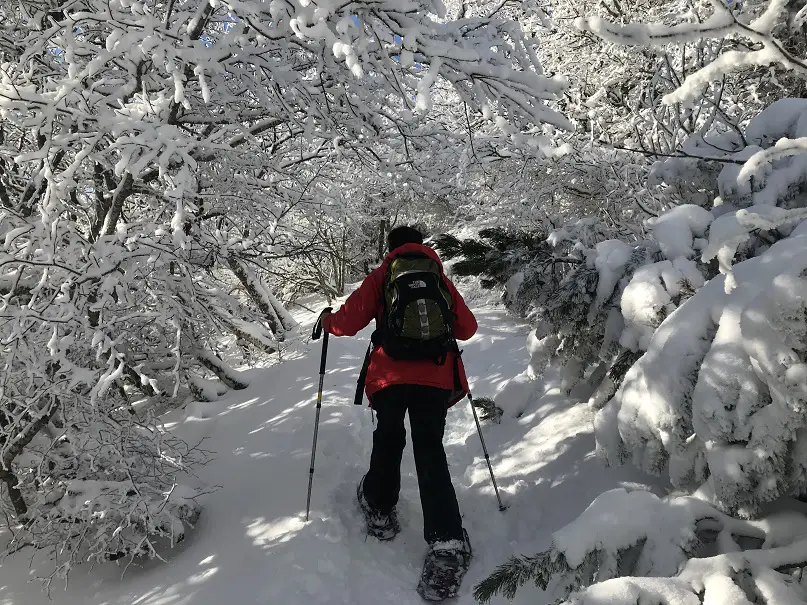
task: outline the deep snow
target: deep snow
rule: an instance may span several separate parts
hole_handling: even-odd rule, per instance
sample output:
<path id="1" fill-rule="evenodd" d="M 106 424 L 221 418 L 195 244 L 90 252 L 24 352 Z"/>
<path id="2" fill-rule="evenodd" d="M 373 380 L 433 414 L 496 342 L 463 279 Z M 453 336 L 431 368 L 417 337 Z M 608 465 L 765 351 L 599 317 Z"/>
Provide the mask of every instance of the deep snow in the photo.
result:
<path id="1" fill-rule="evenodd" d="M 62 584 L 52 586 L 51 599 L 59 605 L 242 605 L 332 604 L 369 605 L 422 603 L 415 590 L 426 546 L 422 539 L 422 523 L 411 446 L 406 449 L 400 509 L 403 531 L 393 543 L 381 543 L 365 536 L 355 499 L 355 486 L 369 459 L 373 424 L 370 410 L 352 404 L 356 377 L 371 330 L 367 329 L 358 338 L 331 338 L 313 491 L 311 522 L 303 522 L 315 404 L 320 344 L 306 339 L 315 314 L 300 311 L 295 318 L 302 323 L 300 340 L 289 347 L 281 364 L 250 371 L 251 386 L 211 403 L 194 403 L 172 414 L 181 434 L 191 442 L 205 436 L 203 446 L 214 458 L 198 472 L 200 481 L 219 488 L 203 499 L 204 513 L 185 543 L 164 553 L 167 563 L 152 561 L 124 569 L 125 563 L 73 569 L 66 592 Z M 445 443 L 459 501 L 476 554 L 457 602 L 471 604 L 473 586 L 513 553 L 532 554 L 549 546 L 551 533 L 574 519 L 601 492 L 637 479 L 635 470 L 604 469 L 593 453 L 592 411 L 562 394 L 553 379 L 545 377 L 537 382 L 530 402 L 506 409 L 500 425 L 484 424 L 486 440 L 508 512 L 499 513 L 470 410 L 465 402 L 450 410 Z M 487 307 L 474 309 L 481 326 L 477 335 L 465 344 L 465 359 L 474 394 L 492 397 L 527 364 L 526 327 L 515 323 L 502 309 Z M 48 601 L 29 566 L 30 553 L 0 564 L 0 605 L 37 605 Z M 515 603 L 535 602 L 535 588 L 524 588 Z"/>

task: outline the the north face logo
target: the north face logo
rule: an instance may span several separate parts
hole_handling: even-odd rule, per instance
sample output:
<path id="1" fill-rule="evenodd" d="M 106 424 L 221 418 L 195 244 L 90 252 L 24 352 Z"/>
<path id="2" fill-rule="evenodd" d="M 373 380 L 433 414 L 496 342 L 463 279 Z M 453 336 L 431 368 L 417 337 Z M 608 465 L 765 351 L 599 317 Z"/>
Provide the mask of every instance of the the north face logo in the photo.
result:
<path id="1" fill-rule="evenodd" d="M 409 285 L 411 289 L 426 288 L 427 284 L 423 281 L 422 280 L 418 280 L 410 283 Z"/>

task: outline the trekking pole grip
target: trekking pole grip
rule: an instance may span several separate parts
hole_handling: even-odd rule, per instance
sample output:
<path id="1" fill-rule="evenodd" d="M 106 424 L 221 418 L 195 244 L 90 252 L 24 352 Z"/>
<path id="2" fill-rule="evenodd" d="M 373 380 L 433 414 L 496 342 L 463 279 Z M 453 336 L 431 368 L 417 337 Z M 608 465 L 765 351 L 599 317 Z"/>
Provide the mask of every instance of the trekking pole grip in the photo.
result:
<path id="1" fill-rule="evenodd" d="M 332 307 L 326 307 L 320 314 L 317 320 L 314 325 L 312 333 L 312 340 L 318 340 L 322 336 L 323 330 L 322 322 L 324 317 L 332 312 Z M 326 336 L 327 338 L 327 331 Z"/>

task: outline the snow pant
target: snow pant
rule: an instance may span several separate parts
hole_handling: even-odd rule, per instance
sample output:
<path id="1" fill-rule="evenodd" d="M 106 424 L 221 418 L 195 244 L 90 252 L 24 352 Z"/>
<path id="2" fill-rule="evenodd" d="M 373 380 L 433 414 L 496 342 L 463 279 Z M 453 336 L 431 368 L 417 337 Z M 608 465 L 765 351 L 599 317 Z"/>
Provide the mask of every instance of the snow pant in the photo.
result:
<path id="1" fill-rule="evenodd" d="M 463 538 L 462 521 L 454 488 L 452 484 L 442 440 L 444 434 L 450 391 L 422 385 L 394 385 L 372 394 L 372 406 L 377 415 L 377 426 L 373 434 L 373 446 L 369 471 L 364 480 L 364 496 L 370 506 L 383 513 L 391 511 L 398 501 L 401 484 L 401 460 L 406 441 L 404 422 L 405 413 L 409 411 L 410 428 L 424 522 L 424 538 L 429 543 Z"/>

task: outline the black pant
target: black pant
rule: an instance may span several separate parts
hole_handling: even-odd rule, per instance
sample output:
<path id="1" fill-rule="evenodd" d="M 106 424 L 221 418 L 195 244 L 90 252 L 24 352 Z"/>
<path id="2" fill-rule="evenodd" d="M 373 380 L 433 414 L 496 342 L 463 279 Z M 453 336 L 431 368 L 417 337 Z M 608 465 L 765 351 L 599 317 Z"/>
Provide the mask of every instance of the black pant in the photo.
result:
<path id="1" fill-rule="evenodd" d="M 377 427 L 373 434 L 373 448 L 369 470 L 364 481 L 364 495 L 369 505 L 382 512 L 388 512 L 397 504 L 401 483 L 400 467 L 406 440 L 404 417 L 408 408 L 414 454 L 424 521 L 424 537 L 428 543 L 454 539 L 463 540 L 462 522 L 456 497 L 449 472 L 442 440 L 444 432 L 450 391 L 421 385 L 394 385 L 375 393 L 372 398 L 372 405 L 377 415 Z"/>

